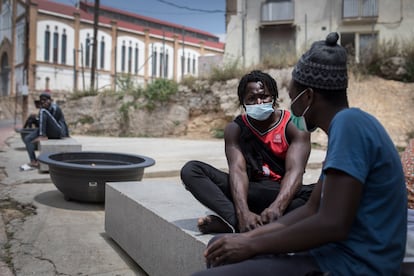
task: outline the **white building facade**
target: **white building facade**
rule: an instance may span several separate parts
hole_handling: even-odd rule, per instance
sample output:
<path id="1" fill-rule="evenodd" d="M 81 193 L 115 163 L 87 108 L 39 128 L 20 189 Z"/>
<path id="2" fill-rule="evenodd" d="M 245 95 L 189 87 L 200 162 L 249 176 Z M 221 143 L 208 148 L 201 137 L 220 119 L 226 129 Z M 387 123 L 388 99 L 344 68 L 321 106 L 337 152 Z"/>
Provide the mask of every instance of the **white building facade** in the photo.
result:
<path id="1" fill-rule="evenodd" d="M 44 0 L 0 0 L 0 96 L 4 96 L 48 90 L 69 93 L 74 91 L 91 89 L 90 81 L 92 65 L 94 24 L 94 5 L 82 0 L 77 7 Z M 101 5 L 99 12 L 99 20 L 97 33 L 95 82 L 94 89 L 117 89 L 117 79 L 121 76 L 127 76 L 138 85 L 144 85 L 158 78 L 164 78 L 179 81 L 186 75 L 199 76 L 199 58 L 209 56 L 222 56 L 224 52 L 224 44 L 220 42 L 218 37 L 206 32 L 135 14 Z"/>
<path id="2" fill-rule="evenodd" d="M 412 28 L 414 21 L 414 1 L 409 0 L 278 0 L 226 0 L 226 31 L 225 62 L 240 60 L 246 66 L 251 66 L 260 63 L 267 55 L 271 55 L 278 51 L 292 51 L 299 56 L 313 41 L 325 39 L 327 34 L 334 31 L 340 34 L 342 45 L 353 48 L 357 62 L 371 42 L 389 41 L 395 39 L 406 41 L 412 40 L 414 36 Z"/>

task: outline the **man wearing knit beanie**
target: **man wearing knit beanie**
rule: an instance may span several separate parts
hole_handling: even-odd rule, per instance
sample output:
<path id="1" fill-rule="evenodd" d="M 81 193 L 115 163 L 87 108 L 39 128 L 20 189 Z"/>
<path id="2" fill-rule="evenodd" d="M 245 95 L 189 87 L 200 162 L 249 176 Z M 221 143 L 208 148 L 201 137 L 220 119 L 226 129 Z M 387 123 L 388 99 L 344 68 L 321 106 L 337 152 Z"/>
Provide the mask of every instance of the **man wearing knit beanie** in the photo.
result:
<path id="1" fill-rule="evenodd" d="M 321 175 L 308 202 L 303 206 L 271 223 L 246 233 L 220 236 L 213 239 L 205 251 L 206 259 L 211 268 L 194 275 L 399 275 L 405 249 L 407 220 L 407 196 L 404 181 L 404 175 L 399 155 L 393 143 L 383 126 L 371 115 L 357 108 L 349 108 L 346 93 L 347 83 L 346 50 L 337 43 L 339 37 L 337 33 L 330 33 L 325 40 L 316 42 L 311 47 L 300 59 L 293 70 L 289 93 L 291 100 L 292 121 L 300 128 L 310 132 L 320 127 L 328 136 L 328 144 L 326 158 L 322 165 Z"/>

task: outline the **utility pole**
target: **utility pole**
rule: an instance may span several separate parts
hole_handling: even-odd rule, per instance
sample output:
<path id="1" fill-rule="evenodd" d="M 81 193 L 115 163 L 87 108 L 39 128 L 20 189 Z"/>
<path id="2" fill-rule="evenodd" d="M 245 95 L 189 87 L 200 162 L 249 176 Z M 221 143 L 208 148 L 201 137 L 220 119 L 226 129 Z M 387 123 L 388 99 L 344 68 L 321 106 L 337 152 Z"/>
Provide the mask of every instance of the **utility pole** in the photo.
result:
<path id="1" fill-rule="evenodd" d="M 24 56 L 24 64 L 23 77 L 21 91 L 23 100 L 22 105 L 22 122 L 24 122 L 28 115 L 28 103 L 29 85 L 30 63 L 31 50 L 30 47 L 30 41 L 29 37 L 30 33 L 30 1 L 27 1 L 25 5 L 25 34 L 24 49 L 25 47 Z M 16 17 L 13 18 L 14 30 L 16 22 L 15 24 Z M 17 98 L 17 92 L 16 95 Z"/>
<path id="2" fill-rule="evenodd" d="M 182 49 L 181 66 L 182 64 L 181 69 L 181 79 L 185 78 L 184 77 L 185 69 L 184 71 L 185 65 L 185 37 L 184 39 L 185 31 L 184 26 L 182 26 Z"/>
<path id="3" fill-rule="evenodd" d="M 95 0 L 94 11 L 94 29 L 93 36 L 92 55 L 91 75 L 91 78 L 90 89 L 94 91 L 95 89 L 95 75 L 97 60 L 97 41 L 99 18 L 99 14 L 100 0 Z"/>
<path id="4" fill-rule="evenodd" d="M 246 58 L 245 43 L 245 39 L 246 33 L 245 35 L 246 29 L 246 25 L 247 7 L 247 0 L 245 0 L 243 1 L 242 14 L 242 24 L 241 28 L 242 48 L 243 66 L 243 68 L 246 68 Z"/>

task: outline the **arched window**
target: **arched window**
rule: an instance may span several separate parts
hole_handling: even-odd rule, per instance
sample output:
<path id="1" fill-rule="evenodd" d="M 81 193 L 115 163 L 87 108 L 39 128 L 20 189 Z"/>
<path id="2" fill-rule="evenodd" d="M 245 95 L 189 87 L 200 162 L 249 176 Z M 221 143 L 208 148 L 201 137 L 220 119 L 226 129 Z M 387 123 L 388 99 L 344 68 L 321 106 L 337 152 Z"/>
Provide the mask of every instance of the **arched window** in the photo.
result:
<path id="1" fill-rule="evenodd" d="M 181 57 L 181 68 L 182 78 L 185 73 L 185 57 L 184 52 Z"/>
<path id="2" fill-rule="evenodd" d="M 135 47 L 135 74 L 138 74 L 139 70 L 139 53 L 138 44 L 136 44 Z"/>
<path id="3" fill-rule="evenodd" d="M 162 51 L 160 51 L 160 56 L 159 71 L 161 77 L 164 77 L 164 72 L 163 68 L 165 60 L 164 62 L 164 52 L 165 50 L 163 46 Z"/>
<path id="4" fill-rule="evenodd" d="M 57 63 L 58 61 L 58 55 L 59 37 L 58 28 L 59 27 L 55 26 L 55 30 L 53 34 L 53 63 Z"/>
<path id="5" fill-rule="evenodd" d="M 44 39 L 44 61 L 49 62 L 50 60 L 50 32 L 48 24 L 46 27 Z"/>
<path id="6" fill-rule="evenodd" d="M 126 50 L 125 41 L 123 41 L 123 44 L 121 50 L 121 71 L 124 72 L 125 70 L 125 58 Z"/>
<path id="7" fill-rule="evenodd" d="M 153 50 L 152 59 L 152 76 L 156 76 L 157 68 L 157 51 L 156 46 Z"/>
<path id="8" fill-rule="evenodd" d="M 132 71 L 132 48 L 131 43 L 132 43 L 130 40 L 130 44 L 128 48 L 128 73 L 131 73 Z"/>
<path id="9" fill-rule="evenodd" d="M 169 53 L 167 48 L 165 55 L 164 70 L 164 77 L 168 78 L 168 69 Z"/>
<path id="10" fill-rule="evenodd" d="M 192 72 L 194 76 L 196 73 L 196 58 L 194 54 L 193 56 L 193 59 Z"/>
<path id="11" fill-rule="evenodd" d="M 88 67 L 90 66 L 90 46 L 91 42 L 89 34 L 87 34 L 87 37 L 85 41 L 85 66 Z"/>
<path id="12" fill-rule="evenodd" d="M 102 36 L 100 44 L 100 69 L 104 69 L 105 65 L 105 45 L 104 36 Z"/>
<path id="13" fill-rule="evenodd" d="M 66 64 L 67 50 L 67 36 L 66 31 L 64 28 L 63 30 L 61 46 L 61 62 L 62 64 Z"/>
<path id="14" fill-rule="evenodd" d="M 0 60 L 0 95 L 3 96 L 7 96 L 9 93 L 9 73 L 10 69 L 9 66 L 9 62 L 7 53 L 3 53 Z"/>
<path id="15" fill-rule="evenodd" d="M 189 53 L 188 52 L 187 65 L 187 73 L 190 73 L 191 71 L 191 57 Z"/>

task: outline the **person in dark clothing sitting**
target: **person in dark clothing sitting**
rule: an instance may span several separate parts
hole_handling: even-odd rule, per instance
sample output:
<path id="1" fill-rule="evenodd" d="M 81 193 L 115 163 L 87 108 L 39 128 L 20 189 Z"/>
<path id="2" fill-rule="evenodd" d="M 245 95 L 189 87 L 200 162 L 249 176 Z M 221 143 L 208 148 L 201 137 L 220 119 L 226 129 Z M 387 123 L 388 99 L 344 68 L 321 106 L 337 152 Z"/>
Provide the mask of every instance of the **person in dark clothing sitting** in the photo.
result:
<path id="1" fill-rule="evenodd" d="M 35 168 L 39 166 L 39 164 L 35 154 L 35 144 L 42 140 L 53 139 L 60 139 L 69 136 L 69 131 L 65 120 L 64 115 L 60 107 L 55 103 L 53 103 L 50 93 L 42 93 L 39 97 L 40 103 L 40 107 L 38 119 L 38 128 L 24 138 L 24 142 L 30 159 L 30 163 L 22 166 L 23 171 L 28 167 Z"/>
<path id="2" fill-rule="evenodd" d="M 203 233 L 247 232 L 260 226 L 277 220 L 286 213 L 306 203 L 312 191 L 313 185 L 302 185 L 303 176 L 310 152 L 310 134 L 300 130 L 292 123 L 290 111 L 277 108 L 278 93 L 276 81 L 268 74 L 257 70 L 244 76 L 241 80 L 238 87 L 238 95 L 240 104 L 246 112 L 227 125 L 225 129 L 225 152 L 229 168 L 229 173 L 221 171 L 203 162 L 197 161 L 188 161 L 181 170 L 181 178 L 186 189 L 190 191 L 197 200 L 215 213 L 198 219 L 198 229 Z"/>

